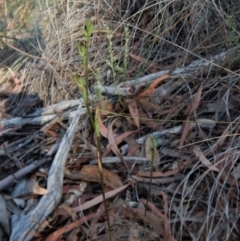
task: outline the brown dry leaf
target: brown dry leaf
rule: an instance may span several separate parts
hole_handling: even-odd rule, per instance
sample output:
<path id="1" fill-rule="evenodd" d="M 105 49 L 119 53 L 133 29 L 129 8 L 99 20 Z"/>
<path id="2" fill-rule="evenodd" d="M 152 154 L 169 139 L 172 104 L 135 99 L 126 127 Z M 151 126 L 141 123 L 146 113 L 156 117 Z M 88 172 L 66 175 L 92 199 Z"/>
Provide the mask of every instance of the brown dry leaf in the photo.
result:
<path id="1" fill-rule="evenodd" d="M 132 216 L 133 218 L 137 218 L 149 223 L 154 227 L 155 231 L 159 236 L 163 236 L 164 237 L 163 241 L 164 240 L 168 241 L 165 232 L 164 227 L 163 229 L 162 224 L 157 216 L 152 213 L 153 212 L 148 211 L 144 212 L 146 211 L 143 209 L 137 208 L 133 208 L 127 213 L 130 217 Z M 134 213 L 133 215 L 130 211 L 133 211 Z"/>
<path id="2" fill-rule="evenodd" d="M 128 145 L 128 151 L 127 156 L 140 156 L 142 155 L 140 150 L 140 146 L 137 142 L 132 136 L 127 136 L 129 137 L 124 138 L 124 140 Z"/>
<path id="3" fill-rule="evenodd" d="M 119 136 L 115 137 L 116 138 L 115 140 L 115 144 L 118 145 L 127 137 L 132 134 L 136 132 L 137 131 L 128 131 L 124 133 Z M 111 145 L 108 145 L 108 146 L 104 152 L 103 155 L 103 157 L 106 157 L 111 151 Z"/>
<path id="4" fill-rule="evenodd" d="M 90 224 L 91 230 L 92 231 L 93 231 L 97 224 L 99 220 L 100 216 L 98 216 L 94 217 L 91 221 L 91 226 Z M 97 208 L 97 213 L 103 215 L 105 211 L 105 206 L 103 202 L 102 202 L 98 209 Z"/>
<path id="5" fill-rule="evenodd" d="M 109 144 L 111 148 L 111 149 L 115 155 L 119 157 L 122 162 L 123 160 L 123 158 L 117 145 L 115 141 L 115 139 L 113 131 L 113 125 L 117 119 L 118 118 L 114 119 L 111 123 L 109 127 L 108 134 L 108 138 Z"/>
<path id="6" fill-rule="evenodd" d="M 156 73 L 158 70 L 159 64 L 153 63 L 144 58 L 139 56 L 132 53 L 129 53 L 129 56 L 135 60 L 146 66 L 146 69 L 151 73 Z"/>
<path id="7" fill-rule="evenodd" d="M 137 97 L 147 97 L 152 95 L 155 91 L 157 86 L 164 80 L 170 77 L 168 76 L 170 75 L 165 75 L 161 77 L 156 79 L 156 80 L 152 82 L 148 88 L 144 91 L 137 95 Z"/>
<path id="8" fill-rule="evenodd" d="M 196 111 L 200 103 L 202 92 L 202 84 L 201 84 L 195 96 L 194 102 L 193 102 L 191 106 L 188 106 L 190 107 L 186 110 L 185 114 L 187 115 L 191 115 L 194 111 Z"/>
<path id="9" fill-rule="evenodd" d="M 64 204 L 62 204 L 57 208 L 61 211 L 59 212 L 64 211 L 65 211 L 65 213 L 69 215 L 73 221 L 76 221 L 78 218 L 77 214 L 75 214 L 77 213 L 73 211 L 72 208 L 63 203 Z"/>
<path id="10" fill-rule="evenodd" d="M 151 202 L 144 199 L 141 199 L 141 202 L 148 206 L 151 210 L 152 212 L 156 214 L 162 219 L 163 219 L 164 223 L 164 228 L 166 239 L 166 240 L 171 241 L 176 241 L 176 239 L 172 236 L 169 224 L 169 220 L 167 214 L 168 216 L 168 206 L 167 195 L 162 191 L 160 191 L 160 193 L 163 197 L 164 203 L 164 214 Z"/>
<path id="11" fill-rule="evenodd" d="M 106 138 L 108 137 L 108 130 L 104 124 L 103 123 L 101 118 L 100 107 L 100 103 L 98 103 L 96 107 L 96 112 L 95 112 L 97 116 L 98 120 L 98 124 L 100 131 L 101 135 Z"/>
<path id="12" fill-rule="evenodd" d="M 141 98 L 137 97 L 137 102 L 139 102 L 140 106 L 143 108 L 146 113 L 150 114 L 159 113 L 160 109 L 160 106 L 159 105 L 148 100 L 146 99 L 148 98 L 145 98 L 141 97 Z"/>
<path id="13" fill-rule="evenodd" d="M 231 122 L 222 134 L 215 143 L 211 146 L 207 152 L 205 152 L 206 157 L 207 156 L 211 153 L 214 153 L 218 148 L 222 148 L 221 147 L 225 141 L 228 136 L 229 138 L 229 134 L 232 127 L 232 123 Z"/>
<path id="14" fill-rule="evenodd" d="M 189 120 L 189 117 L 187 117 L 187 119 L 183 126 L 183 129 L 180 141 L 179 148 L 180 148 L 179 151 L 181 152 L 184 142 L 188 134 L 191 129 L 192 126 Z"/>
<path id="15" fill-rule="evenodd" d="M 91 213 L 93 214 L 90 214 L 81 218 L 78 220 L 72 223 L 68 224 L 61 228 L 57 230 L 48 236 L 45 240 L 46 241 L 55 241 L 59 240 L 60 237 L 65 233 L 70 231 L 75 228 L 80 226 L 82 224 L 91 219 L 95 216 L 97 215 L 95 213 Z"/>
<path id="16" fill-rule="evenodd" d="M 139 117 L 138 108 L 136 100 L 130 100 L 129 102 L 128 100 L 128 105 L 129 111 L 135 123 L 139 130 L 140 125 L 139 124 Z"/>
<path id="17" fill-rule="evenodd" d="M 164 80 L 170 77 L 168 76 L 170 75 L 166 75 L 162 76 L 158 78 L 150 84 L 150 88 L 155 88 Z"/>
<path id="18" fill-rule="evenodd" d="M 82 180 L 88 181 L 101 183 L 101 179 L 100 176 L 99 167 L 94 165 L 84 165 L 80 171 L 79 173 L 81 177 Z M 110 171 L 106 169 L 103 169 L 103 179 L 104 183 L 114 189 L 115 188 L 117 188 L 123 185 L 121 180 L 119 176 L 117 174 Z"/>
<path id="19" fill-rule="evenodd" d="M 33 194 L 41 195 L 45 195 L 48 194 L 49 191 L 46 189 L 38 185 L 38 182 L 33 188 Z"/>
<path id="20" fill-rule="evenodd" d="M 47 130 L 46 133 L 50 135 L 52 137 L 57 137 L 58 135 L 55 131 L 49 130 Z"/>
<path id="21" fill-rule="evenodd" d="M 202 151 L 201 151 L 199 146 L 194 146 L 193 151 L 196 157 L 199 158 L 200 161 L 207 167 L 211 170 L 218 172 L 220 171 L 217 167 L 213 166 L 211 162 L 205 157 Z"/>
<path id="22" fill-rule="evenodd" d="M 130 52 L 129 55 L 129 56 L 142 64 L 144 64 L 150 73 L 155 73 L 159 70 L 169 69 L 173 66 L 171 65 L 164 65 L 157 63 L 153 63 L 144 58 L 134 54 Z"/>
<path id="23" fill-rule="evenodd" d="M 147 115 L 141 112 L 140 113 L 140 119 L 143 124 L 144 124 L 148 127 L 154 130 L 158 130 L 161 129 L 162 125 L 162 123 L 155 121 L 153 120 L 155 119 L 150 119 Z"/>
<path id="24" fill-rule="evenodd" d="M 134 54 L 130 52 L 129 51 L 129 56 L 135 60 L 142 63 L 144 62 L 148 62 L 147 61 L 146 59 Z"/>
<path id="25" fill-rule="evenodd" d="M 78 241 L 79 239 L 77 233 L 77 229 L 76 229 L 72 230 L 72 231 L 68 236 L 66 240 L 67 241 Z"/>
<path id="26" fill-rule="evenodd" d="M 97 218 L 95 217 L 99 214 L 93 213 L 92 214 L 85 216 L 78 220 L 72 223 L 68 224 L 61 228 L 57 230 L 48 236 L 45 240 L 46 241 L 55 241 L 59 240 L 59 237 L 65 233 L 70 231 L 75 228 L 80 226 L 80 225 L 93 218 Z M 78 212 L 83 211 L 102 202 L 103 200 L 103 196 L 101 195 L 86 203 L 85 203 L 79 207 L 73 208 L 73 211 Z M 105 193 L 105 198 L 108 199 L 114 196 L 128 187 L 131 183 L 129 183 L 125 185 L 109 192 Z M 103 214 L 98 215 L 100 216 Z"/>
<path id="27" fill-rule="evenodd" d="M 99 196 L 85 203 L 84 203 L 80 206 L 73 208 L 73 211 L 78 212 L 86 210 L 102 202 L 103 201 L 103 197 L 104 196 L 100 195 Z M 122 191 L 128 187 L 131 183 L 129 183 L 125 185 L 111 191 L 105 193 L 105 199 L 108 199 L 114 196 Z"/>

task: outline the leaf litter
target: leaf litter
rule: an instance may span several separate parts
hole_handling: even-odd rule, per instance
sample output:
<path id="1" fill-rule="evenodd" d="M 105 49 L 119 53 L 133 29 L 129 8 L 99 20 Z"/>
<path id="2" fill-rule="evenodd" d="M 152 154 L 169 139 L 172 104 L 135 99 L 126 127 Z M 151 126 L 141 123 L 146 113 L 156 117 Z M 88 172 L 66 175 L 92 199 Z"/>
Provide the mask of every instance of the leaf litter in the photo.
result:
<path id="1" fill-rule="evenodd" d="M 215 49 L 204 34 L 210 30 L 213 36 L 220 36 L 217 30 L 206 29 L 199 35 L 206 40 L 190 48 L 194 35 L 189 34 L 199 11 L 192 6 L 191 15 L 183 10 L 182 15 L 190 17 L 184 22 L 192 21 L 182 39 L 189 39 L 175 45 L 165 42 L 157 43 L 157 36 L 166 33 L 173 35 L 172 28 L 181 36 L 181 32 L 176 25 L 171 25 L 170 17 L 164 22 L 164 29 L 154 35 L 147 33 L 149 28 L 153 28 L 155 20 L 151 16 L 152 5 L 143 10 L 136 4 L 129 19 L 130 22 L 138 21 L 134 15 L 142 14 L 142 30 L 147 21 L 154 21 L 142 32 L 137 26 L 131 47 L 129 69 L 124 76 L 118 73 L 121 84 L 110 86 L 109 79 L 102 88 L 102 93 L 106 98 L 102 100 L 94 99 L 94 91 L 89 90 L 94 101 L 92 109 L 96 108 L 98 125 L 100 130 L 103 159 L 104 189 L 111 226 L 112 237 L 121 240 L 238 240 L 239 234 L 239 128 L 239 72 L 232 56 L 236 49 L 231 47 L 226 51 L 220 52 L 228 43 Z M 100 173 L 96 161 L 96 145 L 95 136 L 86 114 L 86 108 L 75 88 L 68 80 L 69 74 L 65 75 L 59 65 L 47 66 L 44 59 L 39 59 L 38 67 L 42 72 L 37 73 L 37 68 L 29 68 L 35 64 L 30 62 L 20 78 L 10 67 L 11 77 L 11 94 L 1 88 L 0 97 L 1 110 L 0 131 L 0 170 L 1 210 L 4 218 L 1 222 L 0 234 L 2 238 L 13 240 L 107 240 L 108 236 L 106 212 L 101 191 Z M 90 68 L 96 70 L 99 64 L 104 70 L 104 65 L 99 53 L 104 54 L 104 31 L 100 34 L 94 33 L 94 45 L 99 44 L 103 51 L 97 52 L 93 47 Z M 27 93 L 17 94 L 27 86 L 34 87 L 40 94 L 45 85 L 52 89 L 42 93 L 44 103 L 38 98 Z M 119 41 L 122 29 L 111 26 L 117 33 L 113 35 L 114 51 L 117 56 L 121 56 Z M 40 78 L 66 80 L 63 85 L 58 82 L 39 84 L 34 81 Z M 154 155 L 153 169 L 151 172 L 151 147 L 150 136 L 155 139 L 157 146 Z M 146 45 L 145 38 L 152 44 L 153 52 L 147 57 L 140 47 Z M 79 63 L 67 66 L 74 72 L 82 72 Z M 217 2 L 209 13 L 219 15 Z M 74 51 L 70 45 L 60 48 L 70 54 Z M 32 69 L 36 69 L 31 84 L 27 83 Z M 225 41 L 226 35 L 223 40 L 215 42 L 216 45 Z M 197 55 L 201 49 L 203 58 Z M 53 78 L 48 75 L 54 69 Z M 76 58 L 67 56 L 66 61 Z M 228 8 L 222 3 L 221 9 Z M 173 17 L 170 11 L 165 14 Z M 138 78 L 141 68 L 144 70 Z M 69 86 L 67 90 L 60 86 Z M 157 56 L 159 51 L 164 56 Z M 176 47 L 182 43 L 187 45 Z M 172 7 L 178 8 L 177 3 Z M 193 51 L 192 55 L 186 50 Z"/>

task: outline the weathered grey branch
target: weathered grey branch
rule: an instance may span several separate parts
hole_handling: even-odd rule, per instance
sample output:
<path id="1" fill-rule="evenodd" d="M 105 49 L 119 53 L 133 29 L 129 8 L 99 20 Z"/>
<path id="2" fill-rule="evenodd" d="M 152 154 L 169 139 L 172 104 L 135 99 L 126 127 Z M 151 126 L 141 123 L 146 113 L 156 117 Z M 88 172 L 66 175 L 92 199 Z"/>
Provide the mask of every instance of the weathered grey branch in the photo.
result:
<path id="1" fill-rule="evenodd" d="M 79 120 L 82 113 L 81 104 L 78 109 L 75 113 L 75 116 L 68 129 L 64 136 L 57 153 L 52 163 L 50 170 L 49 169 L 47 188 L 49 192 L 48 194 L 43 196 L 36 207 L 32 211 L 26 215 L 22 214 L 18 216 L 13 214 L 12 218 L 12 232 L 10 237 L 10 241 L 27 241 L 32 239 L 34 234 L 36 234 L 40 226 L 47 218 L 52 212 L 58 204 L 62 196 L 62 189 L 64 170 L 65 164 L 72 142 L 76 129 Z"/>
<path id="2" fill-rule="evenodd" d="M 135 88 L 140 85 L 145 84 L 145 85 L 150 83 L 156 79 L 169 73 L 170 77 L 170 78 L 183 77 L 185 78 L 193 76 L 197 76 L 201 73 L 205 73 L 214 68 L 223 68 L 219 65 L 234 53 L 235 49 L 233 47 L 233 49 L 226 51 L 220 53 L 213 56 L 212 58 L 208 59 L 201 59 L 193 61 L 192 63 L 187 66 L 182 67 L 174 69 L 173 71 L 169 70 L 165 70 L 154 73 L 143 77 L 121 83 L 118 85 L 116 87 L 111 86 L 107 87 L 108 86 L 102 86 L 101 89 L 102 93 L 108 94 L 115 95 L 129 96 L 129 89 L 124 87 L 124 84 L 128 84 L 134 86 Z"/>

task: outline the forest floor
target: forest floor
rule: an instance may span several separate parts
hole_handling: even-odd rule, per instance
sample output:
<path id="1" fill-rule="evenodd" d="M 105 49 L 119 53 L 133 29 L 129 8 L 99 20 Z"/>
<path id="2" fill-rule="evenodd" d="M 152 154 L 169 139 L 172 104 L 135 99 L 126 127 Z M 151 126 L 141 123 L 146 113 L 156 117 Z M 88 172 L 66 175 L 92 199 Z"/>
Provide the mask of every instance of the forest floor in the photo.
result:
<path id="1" fill-rule="evenodd" d="M 22 241 L 33 240 L 40 241 L 67 240 L 159 240 L 172 241 L 239 240 L 240 232 L 240 60 L 240 13 L 238 0 L 207 1 L 195 0 L 183 1 L 117 0 L 69 1 L 30 1 L 19 0 L 12 2 L 0 0 L 0 119 L 0 240 Z M 89 41 L 87 71 L 82 52 L 88 44 L 86 40 L 86 24 L 89 19 L 94 28 Z M 83 86 L 76 85 L 76 78 L 86 84 L 89 99 L 86 103 Z"/>

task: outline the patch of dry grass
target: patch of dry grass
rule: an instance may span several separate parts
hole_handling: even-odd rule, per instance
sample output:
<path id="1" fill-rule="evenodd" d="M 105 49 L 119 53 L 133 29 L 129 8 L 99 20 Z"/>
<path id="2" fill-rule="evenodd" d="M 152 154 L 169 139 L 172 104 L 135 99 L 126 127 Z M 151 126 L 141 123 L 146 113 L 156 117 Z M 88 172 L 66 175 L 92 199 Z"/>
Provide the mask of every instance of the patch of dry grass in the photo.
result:
<path id="1" fill-rule="evenodd" d="M 128 0 L 119 2 L 113 1 L 93 1 L 89 2 L 83 1 L 73 1 L 69 4 L 59 0 L 42 12 L 43 19 L 39 24 L 44 27 L 49 23 L 49 28 L 43 28 L 42 35 L 45 45 L 36 46 L 42 59 L 29 64 L 27 86 L 29 92 L 39 92 L 45 103 L 55 103 L 63 99 L 68 99 L 78 96 L 78 90 L 67 76 L 66 71 L 73 74 L 83 72 L 81 61 L 76 50 L 77 42 L 83 41 L 83 27 L 86 19 L 90 18 L 96 26 L 96 30 L 92 40 L 90 67 L 92 71 L 92 84 L 95 80 L 96 69 L 100 67 L 100 78 L 104 84 L 113 80 L 107 80 L 107 71 L 109 67 L 106 63 L 110 56 L 108 46 L 107 27 L 112 35 L 113 53 L 116 59 L 116 65 L 122 66 L 124 53 L 124 27 L 129 28 L 130 36 L 130 43 L 129 52 L 142 58 L 141 62 L 131 57 L 128 66 L 128 78 L 134 78 L 152 72 L 168 68 L 172 69 L 177 67 L 186 65 L 196 59 L 209 57 L 239 44 L 239 10 L 236 6 L 237 1 L 224 1 L 216 3 L 208 1 L 165 1 L 161 2 L 149 1 L 140 1 L 136 2 Z M 234 71 L 237 67 L 238 55 L 221 65 Z M 119 71 L 117 75 L 117 82 L 125 81 L 125 76 Z M 63 68 L 46 61 L 50 58 L 60 62 Z"/>

